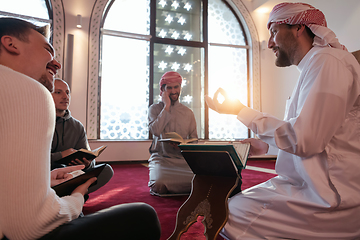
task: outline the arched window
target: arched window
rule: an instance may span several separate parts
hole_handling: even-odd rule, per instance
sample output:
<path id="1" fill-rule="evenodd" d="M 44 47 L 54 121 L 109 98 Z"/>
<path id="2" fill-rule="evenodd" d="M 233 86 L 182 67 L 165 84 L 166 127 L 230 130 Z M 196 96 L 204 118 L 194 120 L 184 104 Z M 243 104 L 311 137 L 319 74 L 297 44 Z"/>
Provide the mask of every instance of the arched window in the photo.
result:
<path id="1" fill-rule="evenodd" d="M 150 104 L 160 101 L 159 90 L 159 80 L 162 74 L 168 71 L 178 71 L 184 79 L 180 98 L 180 102 L 192 109 L 195 115 L 199 137 L 207 139 L 236 139 L 249 137 L 248 130 L 233 116 L 221 115 L 207 109 L 204 100 L 206 94 L 212 96 L 218 87 L 222 87 L 229 93 L 239 98 L 244 104 L 253 105 L 253 89 L 250 59 L 253 53 L 249 44 L 248 36 L 250 31 L 245 31 L 243 25 L 245 21 L 239 17 L 239 9 L 232 6 L 226 1 L 216 0 L 118 0 L 110 1 L 103 7 L 104 11 L 101 17 L 102 23 L 100 34 L 100 56 L 97 110 L 100 116 L 98 120 L 98 129 L 96 138 L 105 139 L 149 139 L 147 111 Z"/>

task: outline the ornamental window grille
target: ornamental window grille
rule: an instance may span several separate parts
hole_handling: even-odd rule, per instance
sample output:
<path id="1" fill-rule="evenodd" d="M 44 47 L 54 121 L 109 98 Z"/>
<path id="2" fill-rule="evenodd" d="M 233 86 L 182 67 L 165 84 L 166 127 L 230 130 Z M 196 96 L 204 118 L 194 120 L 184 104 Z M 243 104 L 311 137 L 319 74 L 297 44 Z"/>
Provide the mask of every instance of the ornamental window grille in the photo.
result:
<path id="1" fill-rule="evenodd" d="M 160 102 L 159 79 L 166 71 L 178 71 L 183 77 L 182 89 L 179 101 L 194 111 L 197 124 L 198 136 L 203 139 L 237 139 L 250 137 L 246 127 L 233 116 L 219 114 L 207 108 L 204 101 L 204 95 L 212 96 L 219 87 L 224 88 L 230 95 L 238 97 L 245 104 L 249 103 L 249 47 L 242 23 L 227 2 L 218 0 L 117 0 L 108 2 L 103 14 L 100 40 L 99 89 L 99 139 L 128 140 L 149 139 L 148 120 L 148 108 L 151 104 Z"/>

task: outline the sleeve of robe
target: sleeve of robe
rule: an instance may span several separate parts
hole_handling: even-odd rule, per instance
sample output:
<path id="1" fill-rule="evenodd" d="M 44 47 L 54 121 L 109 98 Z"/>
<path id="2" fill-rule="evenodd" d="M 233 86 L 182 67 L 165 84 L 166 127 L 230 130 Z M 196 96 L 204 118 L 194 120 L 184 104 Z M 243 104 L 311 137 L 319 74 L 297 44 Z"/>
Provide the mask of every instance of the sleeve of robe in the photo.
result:
<path id="1" fill-rule="evenodd" d="M 171 115 L 168 111 L 164 110 L 163 105 L 161 104 L 153 104 L 149 109 L 148 117 L 149 123 L 149 129 L 151 133 L 160 138 L 160 134 L 164 131 L 165 126 L 169 123 L 171 119 Z"/>

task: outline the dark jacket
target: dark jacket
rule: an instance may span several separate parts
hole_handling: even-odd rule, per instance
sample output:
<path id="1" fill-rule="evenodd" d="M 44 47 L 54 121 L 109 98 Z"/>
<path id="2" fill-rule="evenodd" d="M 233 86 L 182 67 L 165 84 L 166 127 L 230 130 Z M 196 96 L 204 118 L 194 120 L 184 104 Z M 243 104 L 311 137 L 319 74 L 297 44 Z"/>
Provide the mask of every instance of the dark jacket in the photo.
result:
<path id="1" fill-rule="evenodd" d="M 51 152 L 51 162 L 52 164 L 56 161 L 62 158 L 61 155 L 61 151 L 68 150 L 66 149 L 72 148 L 77 150 L 82 148 L 90 150 L 86 134 L 84 127 L 81 122 L 71 116 L 71 114 L 68 109 L 63 117 L 56 117 L 56 121 L 55 130 L 52 143 Z"/>

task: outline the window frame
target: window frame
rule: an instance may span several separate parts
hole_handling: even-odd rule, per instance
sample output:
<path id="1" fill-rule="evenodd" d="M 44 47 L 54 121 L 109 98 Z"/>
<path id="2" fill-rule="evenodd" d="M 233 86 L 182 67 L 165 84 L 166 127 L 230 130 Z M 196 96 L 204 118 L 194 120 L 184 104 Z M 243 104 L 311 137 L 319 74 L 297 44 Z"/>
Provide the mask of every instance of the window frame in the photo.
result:
<path id="1" fill-rule="evenodd" d="M 255 26 L 248 11 L 241 1 L 234 2 L 230 0 L 222 0 L 228 6 L 237 18 L 244 33 L 245 40 L 247 44 L 245 47 L 247 51 L 248 90 L 248 105 L 255 109 L 260 110 L 260 86 L 259 82 L 260 64 L 259 59 L 260 51 L 258 37 Z M 96 90 L 96 94 L 88 92 L 88 100 L 96 96 L 97 102 L 95 109 L 93 103 L 88 102 L 88 112 L 87 130 L 89 139 L 99 139 L 100 135 L 100 124 L 99 119 L 100 107 L 99 98 L 100 100 L 101 75 L 98 69 L 100 68 L 99 64 L 101 57 L 100 52 L 102 35 L 103 31 L 110 31 L 102 29 L 106 16 L 114 0 L 100 0 L 94 5 L 100 5 L 93 8 L 98 10 L 92 13 L 91 22 L 97 21 L 101 24 L 97 26 L 90 23 L 90 33 L 95 33 L 94 30 L 98 30 L 100 32 L 95 40 L 96 34 L 89 36 L 90 41 L 89 48 L 89 53 L 94 53 L 98 53 L 97 65 L 97 69 L 93 69 L 94 64 L 89 62 L 89 76 L 89 83 L 93 81 L 96 76 L 98 80 L 97 85 L 92 84 L 92 88 Z M 209 43 L 207 37 L 207 8 L 207 0 L 203 0 L 206 3 L 203 7 L 203 27 L 205 32 L 203 42 L 198 42 L 194 45 L 194 40 L 190 43 L 184 40 L 165 39 L 156 37 L 155 26 L 154 22 L 150 22 L 150 35 L 143 35 L 135 34 L 137 38 L 150 39 L 150 57 L 149 70 L 150 74 L 149 79 L 149 107 L 153 102 L 153 85 L 154 81 L 153 76 L 154 67 L 153 56 L 153 48 L 155 43 L 178 45 L 181 43 L 186 46 L 199 47 L 204 48 L 204 68 L 205 94 L 207 94 L 208 74 L 208 64 L 207 60 L 208 52 L 208 47 L 212 45 L 217 46 L 235 46 L 215 43 Z M 156 13 L 156 0 L 150 0 L 150 21 L 155 21 Z M 209 133 L 208 107 L 205 107 L 205 139 L 208 139 Z M 97 117 L 94 118 L 94 113 L 89 113 L 94 111 L 96 108 Z M 97 49 L 94 49 L 94 43 L 98 42 Z M 94 75 L 95 70 L 99 76 Z M 89 54 L 89 59 L 92 59 L 91 54 Z M 151 139 L 151 135 L 149 132 L 149 139 Z M 113 140 L 116 141 L 125 141 L 123 140 Z M 248 135 L 250 136 L 250 130 Z M 126 33 L 121 33 L 125 35 Z"/>

